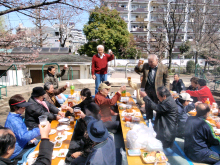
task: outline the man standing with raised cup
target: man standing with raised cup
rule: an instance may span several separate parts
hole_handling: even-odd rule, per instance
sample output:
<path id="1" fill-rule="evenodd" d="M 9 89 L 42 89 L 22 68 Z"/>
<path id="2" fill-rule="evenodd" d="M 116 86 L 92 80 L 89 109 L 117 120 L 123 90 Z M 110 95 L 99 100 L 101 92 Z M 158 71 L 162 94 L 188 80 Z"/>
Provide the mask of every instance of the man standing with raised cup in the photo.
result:
<path id="1" fill-rule="evenodd" d="M 161 63 L 158 62 L 158 58 L 157 55 L 153 54 L 149 54 L 151 55 L 148 55 L 148 63 L 145 63 L 143 64 L 142 60 L 139 60 L 139 62 L 137 66 L 135 68 L 135 72 L 139 74 L 142 73 L 143 75 L 143 79 L 141 83 L 141 88 L 144 88 L 148 96 L 154 103 L 158 103 L 158 100 L 156 92 L 158 87 L 165 86 L 169 91 L 170 87 L 170 83 L 168 69 L 166 66 Z M 149 110 L 149 106 L 150 107 L 145 101 L 145 109 L 147 109 L 146 114 L 147 119 L 152 119 L 153 117 L 153 109 Z"/>
<path id="2" fill-rule="evenodd" d="M 98 45 L 97 48 L 98 54 L 94 55 L 92 59 L 92 77 L 95 81 L 95 94 L 98 93 L 98 88 L 100 83 L 104 81 L 107 81 L 107 76 L 108 62 L 114 59 L 114 56 L 111 50 L 110 49 L 109 54 L 105 54 L 104 51 L 104 46 L 102 45 Z"/>

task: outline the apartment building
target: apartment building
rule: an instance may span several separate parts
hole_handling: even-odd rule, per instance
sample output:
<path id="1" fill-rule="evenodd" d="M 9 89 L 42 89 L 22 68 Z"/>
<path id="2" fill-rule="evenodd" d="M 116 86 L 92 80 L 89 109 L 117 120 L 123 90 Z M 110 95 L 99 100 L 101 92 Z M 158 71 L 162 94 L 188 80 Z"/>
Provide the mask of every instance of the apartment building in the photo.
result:
<path id="1" fill-rule="evenodd" d="M 156 40 L 155 39 L 163 33 L 163 40 L 167 42 L 166 28 L 164 27 L 163 20 L 167 20 L 169 23 L 168 16 L 171 11 L 172 5 L 176 5 L 170 0 L 102 0 L 101 3 L 111 9 L 115 9 L 120 12 L 120 16 L 127 22 L 127 28 L 129 32 L 133 34 L 135 39 L 140 45 L 144 45 L 144 43 L 148 43 L 148 50 L 154 47 L 153 44 Z M 192 0 L 188 1 L 184 0 L 173 1 L 174 2 L 178 2 L 178 10 L 175 10 L 175 15 L 180 15 L 185 20 L 181 24 L 173 50 L 174 57 L 177 57 L 180 52 L 179 47 L 183 42 L 188 40 L 192 41 L 193 39 L 192 31 L 193 32 L 192 28 L 189 23 L 190 21 L 194 21 L 189 15 L 189 11 L 193 11 L 194 7 L 194 1 Z M 196 0 L 196 3 L 200 5 L 203 11 L 205 7 L 205 0 Z M 217 0 L 212 0 L 213 1 L 211 4 L 213 7 L 220 4 Z M 142 48 L 143 52 L 147 52 L 145 48 Z M 174 30 L 173 28 L 169 30 Z"/>

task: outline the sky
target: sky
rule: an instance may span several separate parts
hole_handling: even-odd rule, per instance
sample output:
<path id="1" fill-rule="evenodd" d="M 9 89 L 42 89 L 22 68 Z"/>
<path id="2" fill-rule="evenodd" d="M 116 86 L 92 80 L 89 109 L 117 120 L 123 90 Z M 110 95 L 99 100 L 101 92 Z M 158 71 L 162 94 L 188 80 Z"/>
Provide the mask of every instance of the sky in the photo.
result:
<path id="1" fill-rule="evenodd" d="M 21 23 L 26 27 L 34 27 L 34 26 L 30 18 L 31 17 L 28 17 L 22 14 L 16 12 L 12 12 L 12 13 L 5 15 L 5 19 L 9 28 L 15 29 L 19 24 L 20 23 Z M 83 12 L 83 13 L 79 15 L 80 21 L 76 22 L 75 27 L 75 29 L 83 30 L 83 26 L 88 22 L 89 14 L 88 12 Z M 51 26 L 50 22 L 46 23 L 46 25 Z"/>

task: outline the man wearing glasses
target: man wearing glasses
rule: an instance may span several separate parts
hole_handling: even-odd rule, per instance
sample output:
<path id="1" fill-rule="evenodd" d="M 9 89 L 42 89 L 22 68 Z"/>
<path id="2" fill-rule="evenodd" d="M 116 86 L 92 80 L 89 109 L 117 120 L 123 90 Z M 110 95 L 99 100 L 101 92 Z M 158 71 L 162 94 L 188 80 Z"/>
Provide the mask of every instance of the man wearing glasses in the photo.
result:
<path id="1" fill-rule="evenodd" d="M 126 88 L 125 86 L 122 86 L 119 90 L 111 99 L 107 98 L 108 95 L 110 91 L 111 86 L 106 85 L 105 83 L 102 83 L 99 85 L 98 92 L 95 96 L 95 103 L 100 106 L 100 111 L 101 119 L 104 123 L 104 124 L 109 131 L 113 133 L 116 133 L 119 125 L 119 121 L 115 119 L 117 119 L 118 113 L 115 113 L 111 108 L 111 106 L 115 105 L 120 98 L 121 96 L 121 92 L 127 89 Z"/>

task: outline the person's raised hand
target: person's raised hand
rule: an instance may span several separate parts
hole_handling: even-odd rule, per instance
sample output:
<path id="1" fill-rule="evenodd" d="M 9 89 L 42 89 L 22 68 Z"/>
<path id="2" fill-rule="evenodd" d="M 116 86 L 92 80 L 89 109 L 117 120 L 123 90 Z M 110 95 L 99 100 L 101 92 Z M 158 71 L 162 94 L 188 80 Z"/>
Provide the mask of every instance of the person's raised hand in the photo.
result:
<path id="1" fill-rule="evenodd" d="M 92 77 L 95 81 L 96 80 L 96 76 L 94 75 L 92 75 Z"/>
<path id="2" fill-rule="evenodd" d="M 118 92 L 121 94 L 122 91 L 126 90 L 126 86 L 121 86 Z"/>
<path id="3" fill-rule="evenodd" d="M 51 125 L 49 121 L 47 121 L 47 123 L 45 127 L 43 127 L 39 124 L 40 133 L 41 135 L 41 139 L 48 139 L 49 138 L 49 134 L 51 130 Z"/>
<path id="4" fill-rule="evenodd" d="M 63 87 L 66 89 L 67 89 L 68 85 L 67 84 Z"/>
<path id="5" fill-rule="evenodd" d="M 201 101 L 198 101 L 194 103 L 195 107 L 197 107 L 197 105 L 201 103 Z"/>
<path id="6" fill-rule="evenodd" d="M 68 69 L 68 65 L 67 67 L 65 66 L 64 65 L 63 69 L 66 70 Z"/>
<path id="7" fill-rule="evenodd" d="M 139 59 L 138 66 L 139 68 L 140 66 L 141 64 L 142 66 L 142 61 L 140 60 Z"/>
<path id="8" fill-rule="evenodd" d="M 63 118 L 62 116 L 58 115 L 56 116 L 56 120 L 59 120 Z"/>
<path id="9" fill-rule="evenodd" d="M 111 51 L 108 53 L 111 55 L 113 55 L 113 52 Z"/>
<path id="10" fill-rule="evenodd" d="M 86 115 L 80 110 L 78 115 L 83 119 L 84 119 Z"/>
<path id="11" fill-rule="evenodd" d="M 185 93 L 187 92 L 183 90 L 179 93 Z"/>
<path id="12" fill-rule="evenodd" d="M 143 97 L 147 96 L 146 92 L 140 91 L 140 96 Z"/>
<path id="13" fill-rule="evenodd" d="M 67 108 L 67 112 L 68 111 L 71 113 L 75 112 L 72 110 L 74 109 L 69 106 L 65 107 Z"/>
<path id="14" fill-rule="evenodd" d="M 65 112 L 59 111 L 58 114 L 62 117 L 66 116 L 65 115 Z"/>
<path id="15" fill-rule="evenodd" d="M 70 156 L 76 159 L 77 158 L 83 153 L 81 152 L 75 152 Z"/>

